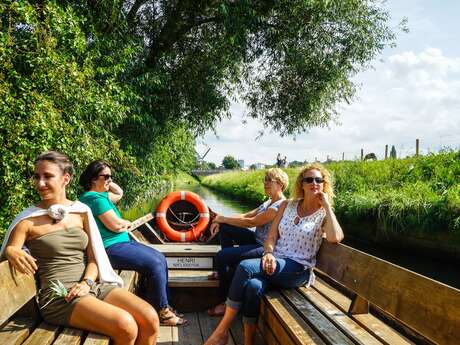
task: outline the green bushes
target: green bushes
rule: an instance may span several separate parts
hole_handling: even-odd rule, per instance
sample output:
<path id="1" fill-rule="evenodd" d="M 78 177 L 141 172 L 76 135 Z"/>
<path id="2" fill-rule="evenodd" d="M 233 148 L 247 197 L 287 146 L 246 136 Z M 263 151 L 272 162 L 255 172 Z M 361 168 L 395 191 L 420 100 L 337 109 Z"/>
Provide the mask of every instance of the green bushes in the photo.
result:
<path id="1" fill-rule="evenodd" d="M 125 190 L 124 206 L 131 205 L 158 192 L 165 185 L 163 175 L 192 166 L 194 158 L 194 140 L 187 128 L 179 123 L 161 122 L 154 125 L 136 126 L 136 120 L 154 117 L 153 111 L 143 109 L 140 103 L 142 99 L 135 84 L 121 81 L 132 62 L 132 55 L 137 43 L 126 38 L 120 46 L 108 46 L 111 42 L 117 44 L 121 43 L 109 37 L 98 36 L 96 29 L 89 38 L 82 29 L 92 25 L 71 6 L 62 6 L 51 1 L 42 5 L 30 4 L 26 1 L 7 1 L 0 5 L 0 242 L 9 223 L 24 208 L 38 200 L 29 178 L 33 168 L 33 160 L 41 152 L 52 149 L 61 151 L 69 155 L 76 167 L 76 176 L 69 189 L 69 197 L 75 199 L 78 194 L 77 182 L 79 174 L 90 161 L 100 158 L 110 161 L 114 167 L 116 180 Z"/>
<path id="2" fill-rule="evenodd" d="M 442 233 L 450 233 L 460 238 L 460 150 L 398 160 L 342 162 L 331 163 L 327 165 L 334 175 L 336 196 L 335 207 L 337 215 L 344 221 L 376 221 L 381 235 L 393 233 L 401 234 L 408 233 L 412 235 L 422 232 L 425 237 Z M 209 176 L 203 179 L 203 184 L 242 199 L 257 203 L 264 199 L 262 181 L 264 171 L 233 173 Z M 286 169 L 292 184 L 300 169 Z"/>

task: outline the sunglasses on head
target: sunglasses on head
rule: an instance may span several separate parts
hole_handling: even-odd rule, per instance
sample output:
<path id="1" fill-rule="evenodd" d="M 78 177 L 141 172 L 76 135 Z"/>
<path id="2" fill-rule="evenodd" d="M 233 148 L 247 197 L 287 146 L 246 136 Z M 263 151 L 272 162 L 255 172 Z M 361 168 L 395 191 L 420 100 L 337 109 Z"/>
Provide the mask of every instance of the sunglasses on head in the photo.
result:
<path id="1" fill-rule="evenodd" d="M 100 174 L 97 176 L 103 176 L 106 181 L 112 178 L 112 175 L 110 174 Z"/>
<path id="2" fill-rule="evenodd" d="M 302 181 L 305 183 L 310 184 L 314 182 L 317 182 L 315 183 L 320 184 L 324 182 L 324 179 L 321 177 L 303 177 Z"/>

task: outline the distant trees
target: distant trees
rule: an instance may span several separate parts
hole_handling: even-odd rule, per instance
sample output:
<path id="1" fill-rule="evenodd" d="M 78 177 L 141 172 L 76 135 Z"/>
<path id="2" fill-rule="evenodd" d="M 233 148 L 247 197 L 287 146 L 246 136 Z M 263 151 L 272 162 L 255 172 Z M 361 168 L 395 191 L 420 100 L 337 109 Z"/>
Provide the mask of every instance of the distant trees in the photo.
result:
<path id="1" fill-rule="evenodd" d="M 212 170 L 217 169 L 217 168 L 216 164 L 212 162 L 201 161 L 196 163 L 195 169 L 206 170 Z"/>
<path id="2" fill-rule="evenodd" d="M 257 169 L 257 165 L 255 164 L 251 164 L 249 167 L 250 170 L 256 170 Z"/>
<path id="3" fill-rule="evenodd" d="M 294 168 L 302 166 L 308 163 L 305 161 L 303 162 L 295 160 L 290 162 L 289 161 L 288 167 L 290 168 Z"/>
<path id="4" fill-rule="evenodd" d="M 223 158 L 222 165 L 223 165 L 225 169 L 236 169 L 240 168 L 240 166 L 236 159 L 232 156 L 230 155 L 228 155 Z"/>

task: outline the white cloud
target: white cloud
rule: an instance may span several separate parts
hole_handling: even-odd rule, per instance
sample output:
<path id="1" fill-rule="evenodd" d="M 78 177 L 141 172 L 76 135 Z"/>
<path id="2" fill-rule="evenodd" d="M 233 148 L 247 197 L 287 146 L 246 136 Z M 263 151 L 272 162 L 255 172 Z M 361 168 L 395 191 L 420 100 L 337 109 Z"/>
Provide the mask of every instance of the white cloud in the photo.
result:
<path id="1" fill-rule="evenodd" d="M 348 106 L 339 106 L 341 126 L 331 125 L 331 129 L 314 129 L 298 137 L 295 141 L 291 138 L 281 138 L 275 133 L 266 133 L 260 140 L 255 140 L 259 131 L 264 129 L 261 123 L 252 119 L 247 119 L 247 123 L 243 124 L 245 109 L 241 104 L 232 104 L 233 119 L 223 121 L 217 128 L 219 139 L 210 133 L 203 138 L 204 142 L 211 147 L 211 151 L 206 159 L 220 164 L 224 155 L 230 154 L 248 163 L 259 162 L 273 163 L 278 152 L 288 157 L 288 161 L 306 159 L 310 161 L 316 158 L 324 161 L 328 155 L 335 159 L 341 159 L 343 151 L 347 159 L 359 157 L 361 148 L 366 152 L 375 152 L 379 158 L 383 156 L 385 144 L 394 145 L 402 155 L 414 153 L 416 137 L 421 140 L 422 153 L 447 145 L 457 147 L 460 143 L 460 58 L 445 56 L 440 48 L 428 48 L 420 52 L 407 51 L 391 55 L 383 62 L 377 64 L 374 70 L 364 72 L 355 79 L 362 85 L 355 102 Z"/>

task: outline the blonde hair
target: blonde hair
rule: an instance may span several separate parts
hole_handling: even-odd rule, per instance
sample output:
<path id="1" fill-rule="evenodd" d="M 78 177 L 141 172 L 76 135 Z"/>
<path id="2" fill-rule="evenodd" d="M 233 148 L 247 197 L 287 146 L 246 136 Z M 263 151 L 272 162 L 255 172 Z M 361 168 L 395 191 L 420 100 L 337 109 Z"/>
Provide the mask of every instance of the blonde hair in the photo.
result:
<path id="1" fill-rule="evenodd" d="M 297 176 L 295 184 L 293 187 L 292 194 L 293 199 L 304 199 L 303 184 L 303 174 L 310 170 L 318 170 L 321 174 L 324 180 L 323 185 L 323 190 L 328 196 L 331 207 L 333 204 L 334 193 L 333 188 L 333 180 L 331 174 L 322 164 L 314 162 L 316 163 L 311 163 L 304 166 Z"/>
<path id="2" fill-rule="evenodd" d="M 287 174 L 282 170 L 278 168 L 271 168 L 266 171 L 265 177 L 267 177 L 274 180 L 281 185 L 282 189 L 282 191 L 285 191 L 288 186 L 289 182 L 289 178 Z"/>

